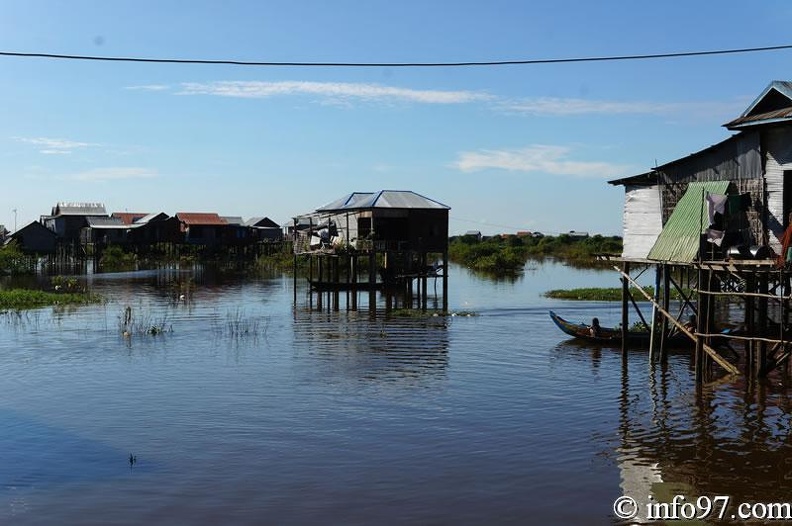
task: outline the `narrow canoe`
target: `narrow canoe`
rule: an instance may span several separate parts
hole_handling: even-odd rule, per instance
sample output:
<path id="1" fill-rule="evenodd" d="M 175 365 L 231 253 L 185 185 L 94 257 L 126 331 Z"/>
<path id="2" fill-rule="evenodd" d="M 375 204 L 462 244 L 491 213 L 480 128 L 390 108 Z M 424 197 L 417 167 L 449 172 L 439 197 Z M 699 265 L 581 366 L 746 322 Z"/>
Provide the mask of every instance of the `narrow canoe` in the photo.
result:
<path id="1" fill-rule="evenodd" d="M 550 311 L 550 316 L 557 327 L 567 334 L 574 337 L 593 342 L 608 343 L 617 343 L 621 342 L 622 336 L 622 332 L 620 328 L 601 327 L 599 336 L 595 336 L 591 335 L 589 325 L 581 323 L 573 323 L 562 318 L 552 311 Z M 631 332 L 627 334 L 630 342 L 634 341 L 639 342 L 643 341 L 648 342 L 650 338 L 650 332 Z"/>
<path id="2" fill-rule="evenodd" d="M 605 344 L 620 344 L 622 339 L 622 333 L 620 328 L 604 327 L 600 327 L 600 336 L 592 336 L 589 329 L 590 325 L 582 323 L 574 323 L 564 319 L 552 311 L 550 311 L 550 316 L 557 327 L 567 334 L 573 337 L 590 342 L 595 342 Z M 690 339 L 680 332 L 676 332 L 667 339 L 665 343 L 670 346 L 676 348 L 684 348 L 689 347 L 692 343 Z M 643 344 L 648 345 L 651 338 L 650 332 L 646 331 L 630 331 L 628 334 L 628 341 L 632 344 Z"/>

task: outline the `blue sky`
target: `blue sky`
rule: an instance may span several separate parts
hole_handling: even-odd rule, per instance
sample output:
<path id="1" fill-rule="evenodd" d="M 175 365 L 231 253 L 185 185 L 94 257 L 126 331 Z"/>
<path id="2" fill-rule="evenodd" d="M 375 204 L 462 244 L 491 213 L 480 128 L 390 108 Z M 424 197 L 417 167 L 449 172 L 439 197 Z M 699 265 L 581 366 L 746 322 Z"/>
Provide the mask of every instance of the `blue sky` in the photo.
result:
<path id="1" fill-rule="evenodd" d="M 527 230 L 556 233 L 574 230 L 620 235 L 623 192 L 605 181 L 638 173 L 719 142 L 731 134 L 721 125 L 739 115 L 772 80 L 792 80 L 792 50 L 758 53 L 634 61 L 454 68 L 413 68 L 253 67 L 95 62 L 0 57 L 0 95 L 4 102 L 0 128 L 0 224 L 21 226 L 47 213 L 57 201 L 99 201 L 111 211 L 215 212 L 247 218 L 265 215 L 280 223 L 354 191 L 411 190 L 451 206 L 451 233 L 479 230 L 486 234 Z M 791 44 L 792 3 L 775 0 L 751 3 L 731 1 L 486 1 L 275 0 L 261 1 L 61 1 L 2 0 L 0 51 L 161 58 L 311 62 L 440 62 L 562 58 L 684 52 Z"/>

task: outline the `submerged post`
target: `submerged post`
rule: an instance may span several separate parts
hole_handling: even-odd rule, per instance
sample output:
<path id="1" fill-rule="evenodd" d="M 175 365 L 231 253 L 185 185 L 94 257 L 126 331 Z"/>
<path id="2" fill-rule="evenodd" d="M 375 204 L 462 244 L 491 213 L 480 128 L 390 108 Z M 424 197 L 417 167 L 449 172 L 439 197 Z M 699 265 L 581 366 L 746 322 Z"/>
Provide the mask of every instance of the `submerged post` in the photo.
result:
<path id="1" fill-rule="evenodd" d="M 621 324 L 621 347 L 623 362 L 626 363 L 627 355 L 627 341 L 629 318 L 628 308 L 629 286 L 628 280 L 624 277 L 622 277 L 622 301 Z M 623 264 L 623 271 L 624 275 L 629 275 L 630 267 L 629 263 L 625 262 Z"/>
<path id="2" fill-rule="evenodd" d="M 657 312 L 657 305 L 659 301 L 661 274 L 661 265 L 657 264 L 655 268 L 655 277 L 654 298 L 652 310 L 652 314 L 650 338 L 649 361 L 654 362 L 656 357 L 657 337 L 657 323 L 658 319 Z"/>
<path id="3" fill-rule="evenodd" d="M 670 274 L 668 264 L 663 264 L 663 300 L 662 304 L 663 308 L 667 313 L 670 309 Z M 660 362 L 667 362 L 667 345 L 668 347 L 667 337 L 669 333 L 668 319 L 662 316 L 661 328 Z"/>
<path id="4" fill-rule="evenodd" d="M 449 260 L 447 248 L 443 253 L 443 277 L 442 281 L 443 285 L 443 305 L 442 309 L 444 313 L 448 311 L 448 275 L 449 271 L 448 264 Z"/>

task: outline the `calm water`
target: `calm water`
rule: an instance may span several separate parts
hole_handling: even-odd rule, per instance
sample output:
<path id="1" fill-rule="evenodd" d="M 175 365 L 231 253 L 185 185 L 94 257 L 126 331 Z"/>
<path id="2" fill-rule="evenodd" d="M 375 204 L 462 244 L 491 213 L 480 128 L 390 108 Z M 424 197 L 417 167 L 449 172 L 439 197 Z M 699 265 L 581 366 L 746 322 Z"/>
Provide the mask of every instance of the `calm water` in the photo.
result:
<path id="1" fill-rule="evenodd" d="M 543 290 L 584 286 L 619 286 L 616 272 L 583 272 L 548 264 L 532 268 L 517 282 L 493 282 L 452 267 L 450 306 L 454 311 L 473 311 L 479 315 L 423 319 L 371 319 L 367 312 L 309 312 L 302 289 L 298 308 L 293 310 L 291 278 L 222 282 L 197 275 L 195 288 L 179 288 L 189 275 L 148 273 L 90 277 L 91 286 L 110 300 L 106 305 L 59 311 L 49 309 L 0 317 L 0 524 L 192 525 L 329 524 L 356 525 L 421 524 L 614 524 L 613 500 L 626 493 L 645 503 L 647 495 L 730 495 L 734 501 L 782 501 L 791 494 L 789 392 L 780 378 L 754 386 L 740 380 L 713 382 L 696 394 L 687 355 L 673 355 L 668 366 L 649 367 L 644 351 L 634 351 L 624 368 L 619 350 L 588 348 L 568 341 L 549 321 L 548 308 L 576 321 L 598 316 L 605 325 L 619 321 L 619 305 L 603 303 L 565 303 L 540 297 Z M 126 306 L 132 310 L 131 336 L 121 335 Z M 145 333 L 151 325 L 166 329 L 161 335 Z"/>

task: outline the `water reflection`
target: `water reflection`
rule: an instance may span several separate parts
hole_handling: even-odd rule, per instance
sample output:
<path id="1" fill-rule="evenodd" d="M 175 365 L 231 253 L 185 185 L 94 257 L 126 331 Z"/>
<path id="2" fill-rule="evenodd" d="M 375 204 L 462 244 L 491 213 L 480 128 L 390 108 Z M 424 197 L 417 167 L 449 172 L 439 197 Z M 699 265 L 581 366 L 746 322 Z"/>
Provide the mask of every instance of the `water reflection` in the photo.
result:
<path id="1" fill-rule="evenodd" d="M 651 366 L 648 377 L 636 372 L 634 366 L 623 366 L 621 376 L 619 444 L 616 449 L 620 471 L 622 492 L 645 504 L 651 494 L 655 502 L 667 502 L 675 495 L 684 495 L 687 502 L 694 502 L 698 496 L 730 496 L 731 505 L 722 523 L 734 523 L 728 520 L 740 502 L 787 502 L 792 488 L 792 469 L 790 435 L 792 405 L 785 380 L 724 379 L 696 388 L 690 375 L 672 361 L 671 365 Z M 707 523 L 720 524 L 712 515 Z M 646 378 L 649 384 L 641 385 L 641 378 Z"/>
<path id="2" fill-rule="evenodd" d="M 298 353 L 305 353 L 318 359 L 316 363 L 331 375 L 341 375 L 351 378 L 382 381 L 417 381 L 444 376 L 449 362 L 448 351 L 449 341 L 447 320 L 443 316 L 429 317 L 399 317 L 371 316 L 366 312 L 337 312 L 329 313 L 295 310 L 294 319 L 295 348 Z"/>

